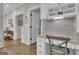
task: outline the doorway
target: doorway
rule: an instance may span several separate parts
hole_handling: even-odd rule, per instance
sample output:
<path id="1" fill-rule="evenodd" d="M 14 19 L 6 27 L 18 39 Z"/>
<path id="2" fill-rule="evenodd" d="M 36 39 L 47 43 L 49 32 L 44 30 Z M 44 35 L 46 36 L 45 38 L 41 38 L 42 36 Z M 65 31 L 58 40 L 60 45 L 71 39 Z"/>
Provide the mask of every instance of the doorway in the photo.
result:
<path id="1" fill-rule="evenodd" d="M 41 25 L 40 12 L 40 8 L 35 8 L 37 9 L 31 10 L 30 17 L 30 38 L 31 44 L 38 42 L 37 41 L 38 34 L 39 36 L 41 33 Z"/>
<path id="2" fill-rule="evenodd" d="M 16 16 L 16 35 L 17 39 L 20 39 L 21 41 L 21 29 L 23 25 L 23 14 L 19 14 L 21 15 Z"/>

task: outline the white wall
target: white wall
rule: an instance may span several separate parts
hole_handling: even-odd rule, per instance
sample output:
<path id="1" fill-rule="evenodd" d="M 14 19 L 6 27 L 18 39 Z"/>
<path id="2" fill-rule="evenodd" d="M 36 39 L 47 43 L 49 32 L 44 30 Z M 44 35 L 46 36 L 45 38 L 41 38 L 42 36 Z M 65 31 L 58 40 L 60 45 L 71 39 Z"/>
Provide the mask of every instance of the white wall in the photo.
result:
<path id="1" fill-rule="evenodd" d="M 0 3 L 0 48 L 4 46 L 3 43 L 3 5 L 4 4 Z"/>

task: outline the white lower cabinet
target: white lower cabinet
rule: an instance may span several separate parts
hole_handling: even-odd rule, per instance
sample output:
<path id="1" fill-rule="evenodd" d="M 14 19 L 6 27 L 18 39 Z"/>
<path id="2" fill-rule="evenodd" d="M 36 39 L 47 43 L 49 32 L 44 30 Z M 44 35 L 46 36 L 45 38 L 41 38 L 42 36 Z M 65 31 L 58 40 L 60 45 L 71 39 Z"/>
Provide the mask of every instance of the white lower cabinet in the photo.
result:
<path id="1" fill-rule="evenodd" d="M 49 48 L 49 44 L 47 42 L 46 44 L 46 39 L 39 37 L 37 39 L 37 55 L 49 55 L 49 50 L 50 52 Z"/>

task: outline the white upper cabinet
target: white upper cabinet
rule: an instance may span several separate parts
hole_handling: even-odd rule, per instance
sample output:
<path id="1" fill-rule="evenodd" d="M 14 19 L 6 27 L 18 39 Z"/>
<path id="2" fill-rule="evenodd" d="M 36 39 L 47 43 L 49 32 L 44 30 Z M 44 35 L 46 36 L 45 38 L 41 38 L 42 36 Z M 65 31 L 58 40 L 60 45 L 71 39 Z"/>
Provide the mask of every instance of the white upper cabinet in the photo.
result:
<path id="1" fill-rule="evenodd" d="M 58 4 L 54 6 L 50 7 L 49 5 L 48 13 L 48 17 L 52 17 L 61 16 L 65 16 L 63 17 L 74 15 L 75 13 L 75 4 L 73 3 L 68 3 L 70 4 L 64 3 L 60 4 Z"/>
<path id="2" fill-rule="evenodd" d="M 65 16 L 63 17 L 67 16 L 70 16 L 75 14 L 75 4 L 73 3 L 68 3 L 70 4 L 66 3 L 49 3 L 47 4 L 41 4 L 41 18 L 49 18 L 59 16 Z"/>

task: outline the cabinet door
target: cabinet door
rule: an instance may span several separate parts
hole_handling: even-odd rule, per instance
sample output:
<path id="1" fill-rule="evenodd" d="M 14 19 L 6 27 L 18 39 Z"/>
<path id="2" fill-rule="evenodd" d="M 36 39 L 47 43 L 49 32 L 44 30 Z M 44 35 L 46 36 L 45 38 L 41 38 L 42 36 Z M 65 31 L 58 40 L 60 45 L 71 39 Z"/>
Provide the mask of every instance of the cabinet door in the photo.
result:
<path id="1" fill-rule="evenodd" d="M 48 17 L 50 18 L 60 16 L 65 16 L 63 17 L 72 16 L 74 13 L 75 15 L 75 4 L 70 4 L 72 3 L 67 4 L 61 3 L 63 4 L 49 4 L 48 7 Z"/>
<path id="2" fill-rule="evenodd" d="M 40 17 L 37 13 L 33 12 L 32 13 L 32 17 L 31 15 L 32 20 L 32 24 L 31 33 L 32 40 L 31 41 L 32 44 L 36 42 L 37 38 L 37 37 L 39 34 L 39 21 Z"/>
<path id="3" fill-rule="evenodd" d="M 47 18 L 48 14 L 48 4 L 47 3 L 43 3 L 42 5 L 41 3 L 41 19 Z"/>
<path id="4" fill-rule="evenodd" d="M 37 40 L 37 55 L 45 55 L 45 39 L 38 37 Z"/>
<path id="5" fill-rule="evenodd" d="M 79 4 L 77 2 L 76 7 L 76 32 L 78 32 L 79 34 Z"/>

